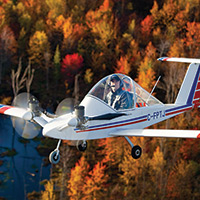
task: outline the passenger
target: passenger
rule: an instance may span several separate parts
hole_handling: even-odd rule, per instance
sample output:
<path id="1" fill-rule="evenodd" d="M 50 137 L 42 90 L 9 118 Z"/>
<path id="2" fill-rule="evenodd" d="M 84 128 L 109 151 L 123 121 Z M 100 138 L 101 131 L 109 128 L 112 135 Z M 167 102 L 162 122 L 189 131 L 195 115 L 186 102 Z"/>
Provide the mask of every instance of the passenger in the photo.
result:
<path id="1" fill-rule="evenodd" d="M 110 79 L 110 83 L 111 90 L 107 95 L 105 100 L 107 104 L 111 106 L 113 108 L 117 110 L 122 109 L 128 109 L 130 106 L 128 94 L 126 91 L 122 90 L 123 84 L 122 80 L 116 75 L 112 75 Z"/>

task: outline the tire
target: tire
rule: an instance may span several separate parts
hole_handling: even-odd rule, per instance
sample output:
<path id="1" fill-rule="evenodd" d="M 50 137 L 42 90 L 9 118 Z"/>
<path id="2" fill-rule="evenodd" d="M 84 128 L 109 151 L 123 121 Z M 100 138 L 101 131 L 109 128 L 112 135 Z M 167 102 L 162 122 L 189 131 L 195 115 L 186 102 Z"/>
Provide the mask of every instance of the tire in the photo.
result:
<path id="1" fill-rule="evenodd" d="M 56 152 L 55 150 L 51 152 L 49 156 L 49 161 L 53 164 L 57 164 L 60 160 L 60 156 L 59 152 L 57 156 L 57 150 Z"/>
<path id="2" fill-rule="evenodd" d="M 132 157 L 135 159 L 141 158 L 140 157 L 142 153 L 142 150 L 140 146 L 137 145 L 133 147 L 131 153 Z"/>
<path id="3" fill-rule="evenodd" d="M 87 142 L 85 141 L 80 143 L 79 140 L 77 144 L 77 149 L 82 152 L 84 152 L 87 148 Z"/>

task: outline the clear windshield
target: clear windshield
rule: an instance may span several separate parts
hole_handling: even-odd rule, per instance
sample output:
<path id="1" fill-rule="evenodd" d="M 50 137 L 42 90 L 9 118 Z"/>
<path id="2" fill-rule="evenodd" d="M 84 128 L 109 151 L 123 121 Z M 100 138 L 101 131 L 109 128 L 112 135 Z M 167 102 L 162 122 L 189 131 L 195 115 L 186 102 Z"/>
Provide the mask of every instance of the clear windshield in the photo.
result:
<path id="1" fill-rule="evenodd" d="M 100 81 L 92 88 L 88 94 L 96 97 L 101 100 L 105 102 L 110 106 L 117 110 L 121 110 L 128 109 L 136 108 L 158 104 L 162 104 L 162 103 L 145 90 L 129 77 L 125 75 L 121 74 L 114 74 L 106 77 Z"/>

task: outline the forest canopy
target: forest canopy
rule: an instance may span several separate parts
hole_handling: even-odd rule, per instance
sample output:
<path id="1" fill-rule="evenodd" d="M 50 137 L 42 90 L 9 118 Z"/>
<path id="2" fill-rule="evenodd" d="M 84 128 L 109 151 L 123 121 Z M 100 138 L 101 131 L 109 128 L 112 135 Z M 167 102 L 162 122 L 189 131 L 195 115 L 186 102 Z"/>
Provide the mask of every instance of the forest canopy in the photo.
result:
<path id="1" fill-rule="evenodd" d="M 67 97 L 74 97 L 79 103 L 94 84 L 106 75 L 113 73 L 122 73 L 128 75 L 135 80 L 148 91 L 152 89 L 157 79 L 161 74 L 161 79 L 155 91 L 157 98 L 164 102 L 173 103 L 183 79 L 187 65 L 170 63 L 160 63 L 156 59 L 162 56 L 200 58 L 200 0 L 164 0 L 160 1 L 152 0 L 97 0 L 0 0 L 0 100 L 4 103 L 11 103 L 11 99 L 20 92 L 29 91 L 41 101 L 44 107 L 49 107 L 54 111 L 56 103 Z M 45 191 L 41 193 L 41 199 L 117 199 L 131 199 L 134 195 L 134 199 L 192 199 L 200 199 L 200 143 L 196 140 L 137 138 L 132 138 L 133 142 L 143 146 L 144 152 L 140 160 L 133 160 L 129 154 L 130 150 L 123 138 L 114 138 L 95 141 L 90 141 L 88 151 L 82 154 L 78 153 L 66 145 L 62 144 L 63 159 L 58 166 L 54 166 L 52 177 L 45 186 Z M 163 123 L 159 124 L 153 128 L 195 129 L 200 130 L 200 117 L 198 109 Z M 19 80 L 28 67 L 30 71 L 25 75 L 29 81 L 28 88 L 23 81 L 17 91 L 13 84 L 13 74 L 19 72 Z M 78 96 L 73 90 L 77 82 L 80 89 Z M 64 152 L 68 152 L 67 156 Z"/>

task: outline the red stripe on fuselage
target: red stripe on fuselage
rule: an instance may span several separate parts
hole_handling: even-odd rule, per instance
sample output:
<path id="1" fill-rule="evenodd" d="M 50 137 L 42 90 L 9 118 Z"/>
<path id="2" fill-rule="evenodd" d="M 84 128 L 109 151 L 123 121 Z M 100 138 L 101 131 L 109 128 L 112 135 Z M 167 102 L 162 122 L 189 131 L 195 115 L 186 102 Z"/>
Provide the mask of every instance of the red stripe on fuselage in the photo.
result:
<path id="1" fill-rule="evenodd" d="M 76 133 L 86 132 L 93 131 L 101 130 L 110 128 L 114 128 L 122 126 L 125 126 L 137 123 L 143 122 L 147 120 L 148 119 L 140 119 L 142 120 L 133 121 L 135 122 L 130 122 L 122 124 L 115 125 L 109 126 L 104 127 L 94 128 L 83 130 L 76 131 Z"/>
<path id="2" fill-rule="evenodd" d="M 188 107 L 190 108 L 187 108 L 179 110 L 174 111 L 167 113 L 166 112 L 166 116 L 179 113 L 187 111 L 192 109 L 192 107 Z"/>

